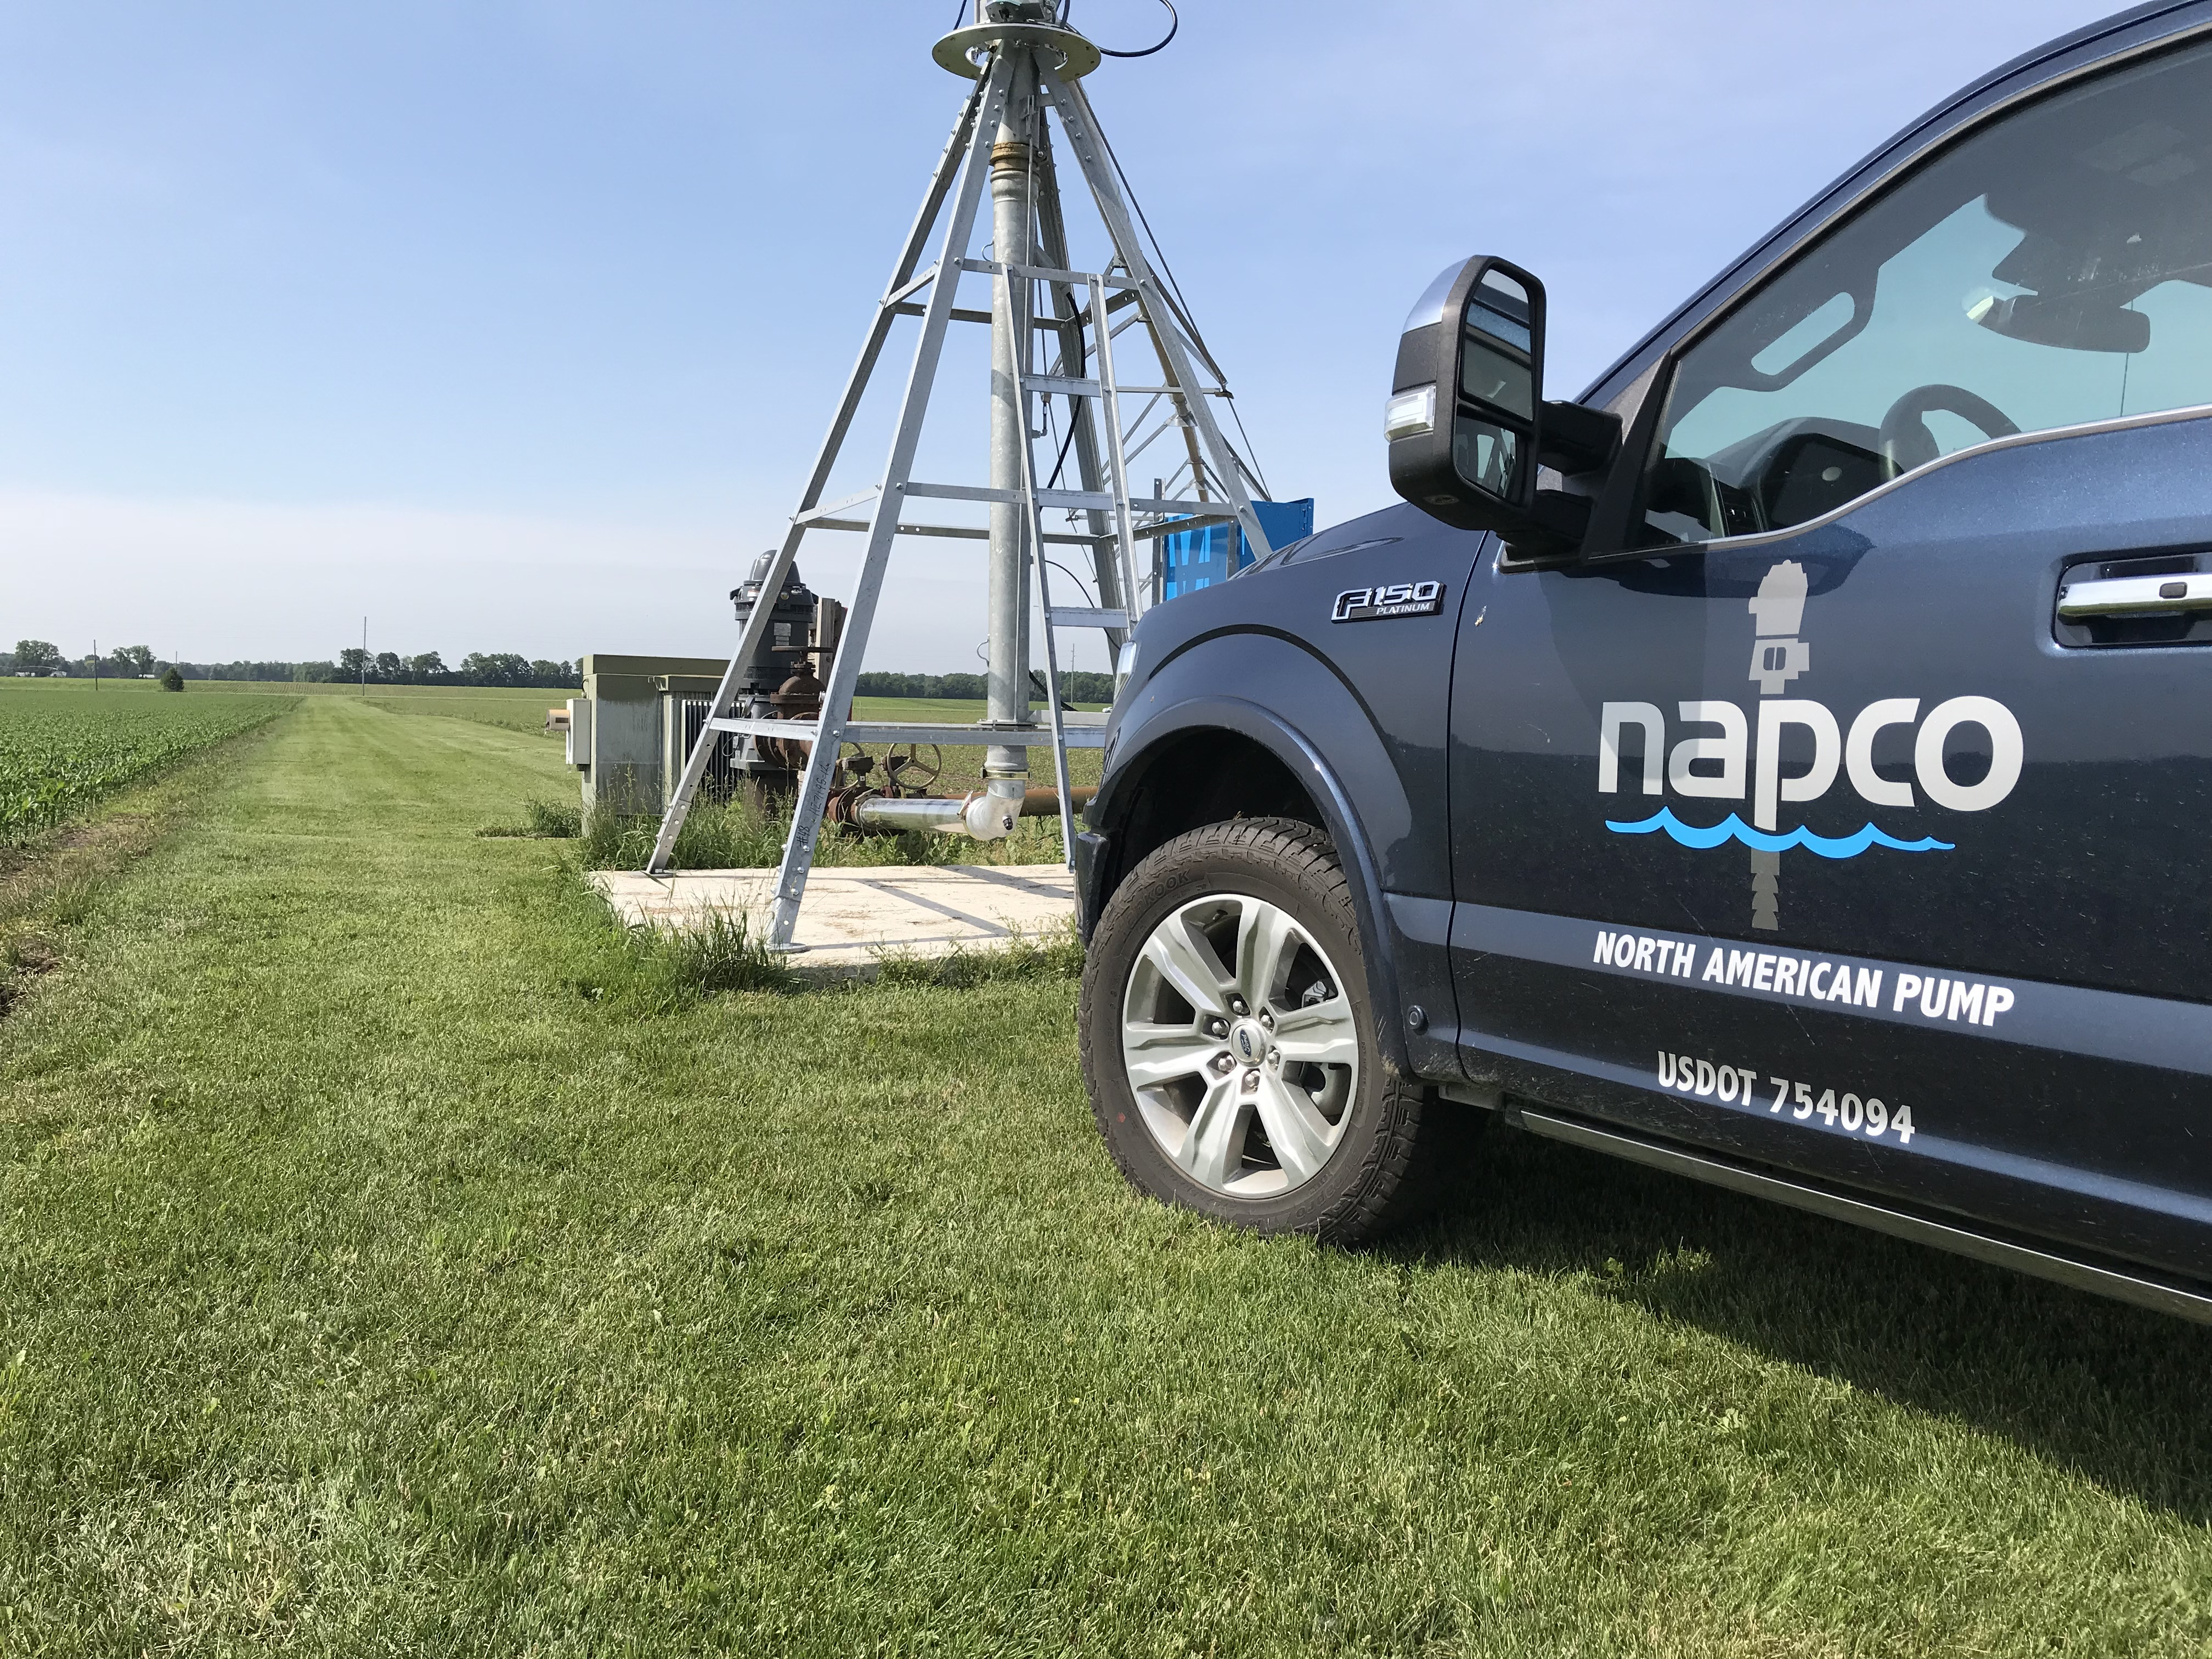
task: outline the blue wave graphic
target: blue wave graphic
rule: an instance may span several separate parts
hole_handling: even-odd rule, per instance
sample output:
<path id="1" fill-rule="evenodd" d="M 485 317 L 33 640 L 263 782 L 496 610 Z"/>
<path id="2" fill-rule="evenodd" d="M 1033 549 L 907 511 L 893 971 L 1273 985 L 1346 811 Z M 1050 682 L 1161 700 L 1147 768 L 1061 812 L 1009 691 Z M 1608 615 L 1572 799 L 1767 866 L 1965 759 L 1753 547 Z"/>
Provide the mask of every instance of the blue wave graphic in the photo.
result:
<path id="1" fill-rule="evenodd" d="M 1711 849 L 1733 840 L 1755 850 L 1778 852 L 1800 846 L 1824 858 L 1838 860 L 1856 856 L 1875 845 L 1910 853 L 1954 850 L 1954 845 L 1928 837 L 1909 842 L 1892 836 L 1869 823 L 1851 836 L 1838 838 L 1819 836 L 1802 826 L 1782 834 L 1764 832 L 1747 826 L 1733 812 L 1720 824 L 1708 828 L 1686 825 L 1675 817 L 1670 808 L 1664 808 L 1647 820 L 1632 823 L 1607 821 L 1606 828 L 1617 834 L 1638 835 L 1662 831 L 1679 845 L 1696 849 Z"/>

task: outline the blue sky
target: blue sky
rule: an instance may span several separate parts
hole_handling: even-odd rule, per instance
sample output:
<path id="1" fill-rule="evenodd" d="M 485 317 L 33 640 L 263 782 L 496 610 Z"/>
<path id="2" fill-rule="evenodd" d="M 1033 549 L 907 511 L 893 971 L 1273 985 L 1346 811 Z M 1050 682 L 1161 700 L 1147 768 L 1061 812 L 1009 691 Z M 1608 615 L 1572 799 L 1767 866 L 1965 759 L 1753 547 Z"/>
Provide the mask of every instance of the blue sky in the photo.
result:
<path id="1" fill-rule="evenodd" d="M 149 645 L 194 659 L 331 656 L 369 623 L 373 648 L 721 654 L 733 641 L 724 596 L 753 553 L 776 539 L 963 88 L 928 58 L 956 8 L 941 0 L 848 0 L 805 5 L 676 0 L 162 5 L 77 0 L 0 9 L 0 635 Z M 1180 37 L 1159 56 L 1102 67 L 1091 94 L 1218 359 L 1278 495 L 1316 495 L 1324 524 L 1389 503 L 1378 416 L 1403 313 L 1440 265 L 1477 250 L 1508 254 L 1551 288 L 1553 392 L 1566 396 L 1744 246 L 1932 101 L 1994 64 L 2111 8 L 2052 0 L 1957 7 L 1549 0 L 1542 4 L 1187 1 Z M 971 666 L 983 608 L 980 556 L 933 550 L 902 559 L 869 665 L 939 672 Z M 1148 43 L 1164 15 L 1154 0 L 1075 0 L 1074 22 L 1109 46 Z M 981 411 L 979 374 L 955 360 L 945 464 L 980 453 L 959 423 Z M 811 541 L 801 563 L 818 587 L 844 592 L 850 554 Z M 860 435 L 855 471 L 875 465 L 884 437 Z"/>

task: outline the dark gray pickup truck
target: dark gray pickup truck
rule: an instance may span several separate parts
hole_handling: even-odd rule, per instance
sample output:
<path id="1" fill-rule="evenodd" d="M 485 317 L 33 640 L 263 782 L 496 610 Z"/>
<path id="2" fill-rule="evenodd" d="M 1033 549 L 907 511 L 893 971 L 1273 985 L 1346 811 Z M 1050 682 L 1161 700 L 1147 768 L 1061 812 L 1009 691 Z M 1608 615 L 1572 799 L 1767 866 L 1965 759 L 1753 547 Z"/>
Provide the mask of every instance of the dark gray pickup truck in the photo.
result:
<path id="1" fill-rule="evenodd" d="M 1409 317 L 1385 414 L 1389 475 L 1407 504 L 1321 532 L 1144 618 L 1078 856 L 1089 958 L 1080 1019 L 1097 1120 L 1122 1170 L 1146 1192 L 1245 1225 L 1352 1241 L 1407 1215 L 1447 1187 L 1465 1130 L 1503 1122 L 2201 1318 L 2212 1299 L 2212 3 L 2139 6 L 1996 70 L 1931 111 L 1723 272 L 1571 404 L 1544 398 L 1545 294 L 1531 271 L 1484 256 L 1438 276 Z"/>

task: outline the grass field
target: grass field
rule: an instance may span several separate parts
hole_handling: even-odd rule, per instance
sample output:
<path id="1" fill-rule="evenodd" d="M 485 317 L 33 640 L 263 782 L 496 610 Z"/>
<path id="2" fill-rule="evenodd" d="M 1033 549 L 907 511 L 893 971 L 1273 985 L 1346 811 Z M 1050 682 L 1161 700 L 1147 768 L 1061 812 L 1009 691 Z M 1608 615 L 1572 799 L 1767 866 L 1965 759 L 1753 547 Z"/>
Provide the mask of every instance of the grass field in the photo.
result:
<path id="1" fill-rule="evenodd" d="M 387 712 L 410 714 L 432 714 L 473 720 L 559 739 L 558 734 L 546 732 L 548 711 L 563 706 L 574 692 L 557 689 L 507 689 L 456 687 L 393 687 L 372 690 L 367 700 Z"/>
<path id="2" fill-rule="evenodd" d="M 317 697 L 208 759 L 161 844 L 72 903 L 62 961 L 0 1021 L 0 1644 L 7 1653 L 1675 1656 L 2188 1654 L 2212 1645 L 2212 1333 L 1509 1133 L 1491 1135 L 1454 1211 L 1392 1247 L 1353 1254 L 1230 1233 L 1136 1199 L 1102 1155 L 1074 1070 L 1072 981 L 1043 971 L 957 991 L 908 985 L 659 1001 L 635 995 L 638 957 L 581 896 L 563 844 L 473 833 L 568 784 L 557 749 L 526 732 Z"/>

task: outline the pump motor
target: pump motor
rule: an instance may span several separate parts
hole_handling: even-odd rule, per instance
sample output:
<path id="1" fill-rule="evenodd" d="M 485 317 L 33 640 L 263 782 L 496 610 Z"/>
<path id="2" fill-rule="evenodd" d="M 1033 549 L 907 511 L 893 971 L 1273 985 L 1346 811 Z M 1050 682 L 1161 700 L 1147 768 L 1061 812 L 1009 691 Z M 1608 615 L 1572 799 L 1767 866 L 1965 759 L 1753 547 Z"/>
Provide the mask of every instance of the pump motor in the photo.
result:
<path id="1" fill-rule="evenodd" d="M 840 601 L 816 595 L 804 582 L 794 562 L 774 599 L 767 632 L 735 689 L 732 708 L 752 719 L 812 720 L 819 715 L 823 685 L 842 632 L 845 607 Z M 802 740 L 748 737 L 735 739 L 730 767 L 761 805 L 792 795 L 811 745 Z M 772 550 L 757 558 L 744 583 L 730 592 L 736 617 L 741 629 L 750 621 L 775 553 Z"/>

